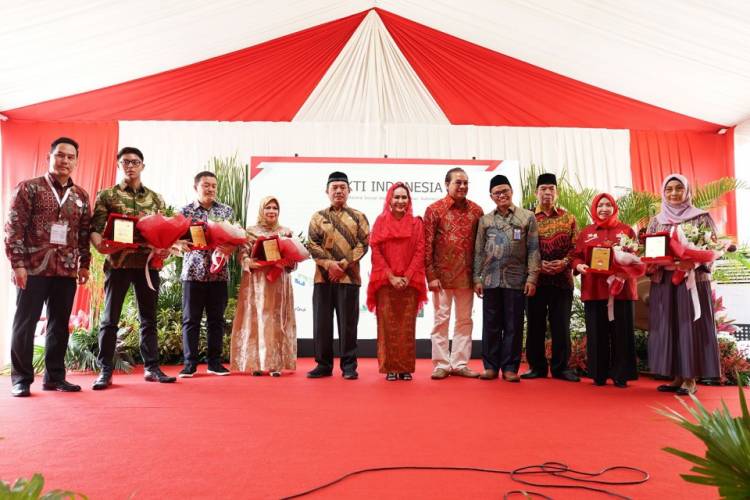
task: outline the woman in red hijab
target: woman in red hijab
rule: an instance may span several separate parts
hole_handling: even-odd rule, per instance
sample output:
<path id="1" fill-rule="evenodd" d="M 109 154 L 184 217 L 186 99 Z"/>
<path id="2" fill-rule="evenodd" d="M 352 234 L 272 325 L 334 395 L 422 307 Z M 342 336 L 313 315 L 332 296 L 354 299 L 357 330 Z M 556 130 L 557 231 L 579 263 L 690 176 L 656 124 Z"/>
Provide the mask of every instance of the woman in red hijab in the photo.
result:
<path id="1" fill-rule="evenodd" d="M 612 378 L 615 386 L 621 388 L 627 387 L 627 381 L 638 379 L 634 333 L 634 302 L 637 298 L 636 278 L 620 276 L 625 279 L 621 290 L 614 295 L 612 305 L 608 307 L 612 287 L 608 281 L 609 275 L 592 272 L 589 266 L 591 247 L 611 247 L 617 244 L 621 233 L 635 240 L 636 235 L 631 227 L 619 221 L 617 217 L 618 209 L 615 199 L 611 195 L 604 193 L 596 196 L 592 202 L 591 213 L 593 224 L 586 226 L 579 234 L 572 264 L 575 271 L 582 275 L 581 298 L 584 303 L 587 341 L 587 362 L 588 372 L 596 385 L 605 385 L 608 378 Z"/>
<path id="2" fill-rule="evenodd" d="M 393 381 L 397 379 L 410 380 L 415 369 L 415 333 L 417 312 L 426 301 L 426 282 L 424 264 L 424 245 L 423 224 L 421 218 L 413 216 L 410 192 L 404 183 L 398 181 L 388 190 L 383 210 L 375 221 L 370 237 L 370 245 L 372 252 L 372 268 L 367 291 L 367 308 L 376 313 L 378 334 L 377 338 L 379 371 L 386 374 L 386 380 Z"/>

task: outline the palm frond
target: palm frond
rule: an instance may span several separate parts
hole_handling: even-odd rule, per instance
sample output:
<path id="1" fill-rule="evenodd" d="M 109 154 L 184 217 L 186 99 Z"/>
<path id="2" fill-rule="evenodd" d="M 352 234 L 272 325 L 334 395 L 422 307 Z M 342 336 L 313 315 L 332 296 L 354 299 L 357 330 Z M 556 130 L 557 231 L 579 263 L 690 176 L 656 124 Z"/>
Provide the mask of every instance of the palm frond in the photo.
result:
<path id="1" fill-rule="evenodd" d="M 660 200 L 659 196 L 650 192 L 636 191 L 632 191 L 616 199 L 619 211 L 618 216 L 619 220 L 628 225 L 633 226 L 645 226 L 649 218 L 656 214 L 659 206 Z"/>
<path id="2" fill-rule="evenodd" d="M 725 177 L 707 183 L 696 188 L 693 195 L 693 203 L 697 208 L 708 209 L 720 206 L 720 199 L 726 194 L 739 189 L 747 189 L 748 185 L 743 181 L 729 177 Z"/>
<path id="3" fill-rule="evenodd" d="M 705 443 L 706 451 L 703 457 L 670 447 L 664 448 L 666 452 L 676 455 L 694 464 L 691 470 L 692 474 L 682 474 L 683 479 L 689 482 L 718 487 L 718 493 L 723 498 L 745 498 L 750 487 L 750 417 L 742 383 L 738 387 L 742 416 L 733 418 L 726 404 L 722 401 L 722 407 L 710 413 L 695 396 L 691 396 L 694 407 L 680 401 L 694 422 L 673 409 L 656 410 L 661 414 L 689 431 Z"/>

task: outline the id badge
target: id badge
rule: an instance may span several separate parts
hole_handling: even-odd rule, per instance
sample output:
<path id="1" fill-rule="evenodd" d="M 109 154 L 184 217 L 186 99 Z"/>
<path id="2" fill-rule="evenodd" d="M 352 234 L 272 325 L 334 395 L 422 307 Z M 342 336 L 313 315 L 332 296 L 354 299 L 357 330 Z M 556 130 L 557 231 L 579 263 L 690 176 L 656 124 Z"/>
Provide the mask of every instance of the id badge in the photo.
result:
<path id="1" fill-rule="evenodd" d="M 514 228 L 513 231 L 513 240 L 516 241 L 520 241 L 521 239 L 521 229 L 519 228 Z"/>
<path id="2" fill-rule="evenodd" d="M 67 245 L 67 230 L 68 226 L 67 223 L 53 223 L 51 227 L 50 234 L 50 243 L 58 245 Z"/>
<path id="3" fill-rule="evenodd" d="M 324 246 L 325 250 L 332 250 L 334 247 L 334 238 L 332 234 L 326 234 L 325 237 Z"/>

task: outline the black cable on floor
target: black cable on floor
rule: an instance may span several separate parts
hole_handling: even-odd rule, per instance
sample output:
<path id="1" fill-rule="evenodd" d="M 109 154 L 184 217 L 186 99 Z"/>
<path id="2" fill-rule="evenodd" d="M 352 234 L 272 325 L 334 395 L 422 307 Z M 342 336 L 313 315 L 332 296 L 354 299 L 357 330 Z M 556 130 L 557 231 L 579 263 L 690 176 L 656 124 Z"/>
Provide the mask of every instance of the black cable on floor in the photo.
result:
<path id="1" fill-rule="evenodd" d="M 595 492 L 625 500 L 631 500 L 630 497 L 602 488 L 580 484 L 546 484 L 520 478 L 527 475 L 540 475 L 551 476 L 581 483 L 585 483 L 614 486 L 643 484 L 650 479 L 649 473 L 639 468 L 619 465 L 604 468 L 597 472 L 591 472 L 575 470 L 565 464 L 557 462 L 546 462 L 542 464 L 529 465 L 510 470 L 474 467 L 413 466 L 391 466 L 360 469 L 345 474 L 333 480 L 299 493 L 282 498 L 282 500 L 288 500 L 302 497 L 320 491 L 351 477 L 367 473 L 403 470 L 418 470 L 465 471 L 508 475 L 511 480 L 524 485 L 540 488 L 576 489 Z M 596 478 L 614 470 L 625 470 L 639 473 L 642 477 L 629 481 L 609 481 Z M 526 497 L 535 497 L 551 500 L 553 498 L 537 492 L 519 489 L 506 492 L 502 498 L 508 499 L 513 495 L 522 495 Z"/>

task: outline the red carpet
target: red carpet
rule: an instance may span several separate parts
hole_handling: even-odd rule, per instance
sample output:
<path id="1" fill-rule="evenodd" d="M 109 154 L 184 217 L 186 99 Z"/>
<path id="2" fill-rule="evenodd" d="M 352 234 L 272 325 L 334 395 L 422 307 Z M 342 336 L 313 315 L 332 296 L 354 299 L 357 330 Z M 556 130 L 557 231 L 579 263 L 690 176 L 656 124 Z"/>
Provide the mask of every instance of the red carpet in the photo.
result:
<path id="1" fill-rule="evenodd" d="M 625 390 L 593 386 L 587 378 L 580 385 L 551 379 L 512 384 L 501 381 L 480 381 L 452 377 L 443 381 L 429 380 L 430 361 L 419 359 L 414 382 L 386 382 L 378 373 L 375 359 L 361 359 L 359 381 L 344 381 L 338 372 L 329 379 L 308 380 L 303 376 L 313 360 L 301 359 L 298 372 L 278 378 L 241 376 L 217 377 L 204 374 L 205 365 L 200 366 L 201 375 L 170 386 L 144 382 L 140 374 L 116 375 L 111 390 L 91 392 L 92 375 L 71 375 L 68 379 L 85 387 L 78 395 L 42 391 L 40 378 L 32 387 L 32 398 L 11 398 L 9 377 L 0 378 L 0 478 L 8 480 L 42 471 L 48 488 L 72 489 L 95 499 L 196 498 L 277 498 L 302 491 L 359 468 L 400 465 L 467 466 L 508 469 L 549 461 L 564 462 L 577 469 L 591 471 L 612 465 L 628 465 L 649 470 L 652 479 L 643 485 L 608 487 L 632 498 L 716 498 L 716 489 L 686 483 L 677 475 L 690 469 L 688 463 L 660 450 L 667 445 L 699 453 L 703 444 L 652 410 L 663 404 L 678 407 L 674 397 L 655 392 L 656 382 L 644 378 Z M 309 498 L 500 498 L 505 491 L 522 488 L 504 476 L 469 472 L 395 471 L 353 477 Z M 724 398 L 733 412 L 738 411 L 737 388 L 700 387 L 698 395 L 712 409 Z M 577 491 L 543 490 L 554 498 L 599 498 L 603 496 Z M 634 474 L 616 473 L 610 479 L 634 478 Z M 167 367 L 166 371 L 175 375 L 180 367 Z"/>

